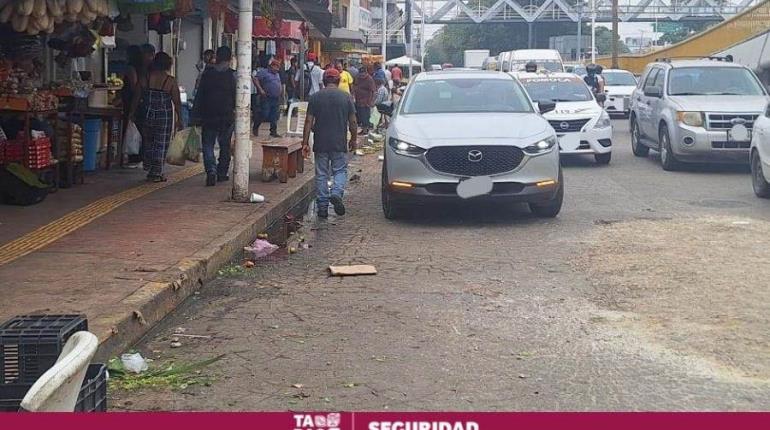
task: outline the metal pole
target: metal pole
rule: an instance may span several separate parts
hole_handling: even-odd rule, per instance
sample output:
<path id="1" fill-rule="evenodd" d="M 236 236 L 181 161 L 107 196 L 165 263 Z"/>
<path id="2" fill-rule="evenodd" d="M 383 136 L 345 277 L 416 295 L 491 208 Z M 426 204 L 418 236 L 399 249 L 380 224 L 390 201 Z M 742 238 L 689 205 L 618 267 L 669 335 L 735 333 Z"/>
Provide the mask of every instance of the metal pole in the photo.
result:
<path id="1" fill-rule="evenodd" d="M 251 156 L 252 147 L 250 129 L 250 94 L 252 63 L 252 37 L 253 15 L 253 0 L 239 0 L 239 24 L 237 44 L 237 73 L 234 157 L 232 199 L 239 202 L 247 202 L 249 198 L 249 160 Z"/>
<path id="2" fill-rule="evenodd" d="M 413 74 L 413 68 L 414 46 L 414 32 L 412 14 L 412 4 L 413 0 L 407 0 L 406 5 L 409 9 L 406 15 L 408 18 L 408 24 L 410 29 L 409 52 L 409 77 L 411 81 Z"/>
<path id="3" fill-rule="evenodd" d="M 533 24 L 532 22 L 528 22 L 528 48 L 531 49 L 533 48 Z"/>
<path id="4" fill-rule="evenodd" d="M 582 40 L 582 0 L 580 0 L 580 3 L 578 7 L 578 16 L 577 23 L 578 21 L 577 34 L 577 47 L 576 60 L 579 61 L 581 60 Z"/>
<path id="5" fill-rule="evenodd" d="M 619 39 L 618 30 L 618 0 L 612 0 L 612 68 L 617 69 L 618 67 L 618 37 Z"/>
<path id="6" fill-rule="evenodd" d="M 420 41 L 420 50 L 421 58 L 422 70 L 425 71 L 425 60 L 424 62 L 426 45 L 425 36 L 425 0 L 421 0 L 421 18 Z"/>
<path id="7" fill-rule="evenodd" d="M 382 37 L 381 50 L 383 65 L 387 58 L 386 52 L 387 46 L 387 6 L 388 0 L 382 0 L 382 18 L 381 22 L 382 26 Z"/>
<path id="8" fill-rule="evenodd" d="M 591 0 L 591 63 L 595 63 L 596 47 L 596 37 L 595 33 L 596 17 L 596 5 L 595 0 Z"/>

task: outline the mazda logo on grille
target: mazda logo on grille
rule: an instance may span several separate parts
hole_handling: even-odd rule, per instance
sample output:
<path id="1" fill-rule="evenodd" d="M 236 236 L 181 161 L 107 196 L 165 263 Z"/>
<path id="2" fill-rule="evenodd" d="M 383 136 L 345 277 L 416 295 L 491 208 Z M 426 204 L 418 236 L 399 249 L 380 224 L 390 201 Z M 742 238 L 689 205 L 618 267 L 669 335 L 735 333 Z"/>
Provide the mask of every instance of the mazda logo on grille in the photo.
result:
<path id="1" fill-rule="evenodd" d="M 566 130 L 569 129 L 570 126 L 568 122 L 565 121 L 560 123 L 560 127 L 562 130 Z"/>
<path id="2" fill-rule="evenodd" d="M 471 162 L 479 162 L 481 161 L 483 157 L 483 153 L 481 151 L 477 150 L 472 150 L 468 152 L 468 160 Z"/>

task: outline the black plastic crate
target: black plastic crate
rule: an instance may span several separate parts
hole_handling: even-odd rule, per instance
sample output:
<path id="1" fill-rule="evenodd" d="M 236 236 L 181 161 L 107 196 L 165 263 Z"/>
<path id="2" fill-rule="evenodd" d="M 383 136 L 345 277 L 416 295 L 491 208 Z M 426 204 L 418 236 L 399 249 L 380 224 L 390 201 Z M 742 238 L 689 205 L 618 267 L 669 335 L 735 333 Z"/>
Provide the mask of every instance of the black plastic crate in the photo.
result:
<path id="1" fill-rule="evenodd" d="M 21 315 L 13 318 L 0 325 L 0 384 L 32 384 L 55 363 L 64 345 L 71 335 L 79 331 L 87 331 L 88 327 L 85 315 Z"/>
<path id="2" fill-rule="evenodd" d="M 107 369 L 105 364 L 90 364 L 87 370 L 85 378 L 78 397 L 74 412 L 106 412 L 107 408 Z M 0 386 L 0 412 L 19 412 L 21 402 L 32 384 L 5 384 Z"/>

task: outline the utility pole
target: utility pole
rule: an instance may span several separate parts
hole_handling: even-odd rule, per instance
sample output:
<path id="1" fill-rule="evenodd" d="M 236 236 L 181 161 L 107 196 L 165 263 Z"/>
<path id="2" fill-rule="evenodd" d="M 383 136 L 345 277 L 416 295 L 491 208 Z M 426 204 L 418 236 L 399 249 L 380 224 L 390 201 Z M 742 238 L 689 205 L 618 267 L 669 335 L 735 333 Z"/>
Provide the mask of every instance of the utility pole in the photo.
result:
<path id="1" fill-rule="evenodd" d="M 612 68 L 617 69 L 618 67 L 618 37 L 619 39 L 618 30 L 618 0 L 612 0 Z"/>
<path id="2" fill-rule="evenodd" d="M 595 33 L 596 19 L 596 5 L 595 0 L 591 0 L 591 63 L 595 63 L 596 47 L 596 37 Z"/>
<path id="3" fill-rule="evenodd" d="M 387 58 L 386 52 L 387 46 L 387 6 L 388 0 L 381 0 L 382 4 L 382 18 L 381 22 L 382 26 L 382 37 L 381 50 L 383 65 Z"/>
<path id="4" fill-rule="evenodd" d="M 411 80 L 413 73 L 414 42 L 413 24 L 412 13 L 412 0 L 407 0 L 405 5 L 407 9 L 405 12 L 408 21 L 407 24 L 409 27 L 409 41 L 408 39 L 409 47 L 409 79 Z"/>
<path id="5" fill-rule="evenodd" d="M 425 36 L 425 0 L 421 0 L 421 16 L 420 39 L 420 51 L 421 57 L 422 71 L 426 71 L 425 60 L 426 43 Z"/>
<path id="6" fill-rule="evenodd" d="M 582 38 L 582 18 L 583 4 L 583 0 L 579 0 L 578 7 L 578 14 L 577 21 L 578 25 L 577 30 L 577 46 L 576 60 L 581 62 Z"/>
<path id="7" fill-rule="evenodd" d="M 247 202 L 249 198 L 249 161 L 252 151 L 250 123 L 250 95 L 252 63 L 253 0 L 239 0 L 239 23 L 237 45 L 237 75 L 236 98 L 235 131 L 235 146 L 234 157 L 232 199 L 238 202 Z"/>

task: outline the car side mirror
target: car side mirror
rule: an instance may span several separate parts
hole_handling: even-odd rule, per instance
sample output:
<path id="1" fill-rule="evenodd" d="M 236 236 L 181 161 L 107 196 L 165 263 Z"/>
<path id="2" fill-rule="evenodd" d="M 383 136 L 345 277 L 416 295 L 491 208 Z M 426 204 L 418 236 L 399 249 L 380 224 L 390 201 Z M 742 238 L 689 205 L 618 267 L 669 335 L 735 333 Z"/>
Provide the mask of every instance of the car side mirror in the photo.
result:
<path id="1" fill-rule="evenodd" d="M 541 101 L 537 102 L 537 107 L 540 113 L 543 114 L 553 111 L 556 107 L 556 103 L 555 102 L 547 101 Z"/>
<path id="2" fill-rule="evenodd" d="M 379 113 L 384 115 L 391 116 L 392 116 L 394 110 L 394 106 L 393 102 L 389 101 L 387 101 L 377 105 L 376 107 Z"/>
<path id="3" fill-rule="evenodd" d="M 657 87 L 653 87 L 649 88 L 644 89 L 644 95 L 648 97 L 652 97 L 661 98 L 662 96 L 662 89 Z"/>
<path id="4" fill-rule="evenodd" d="M 596 98 L 597 102 L 601 103 L 605 102 L 607 98 L 606 94 L 602 93 L 600 93 L 596 95 Z"/>

